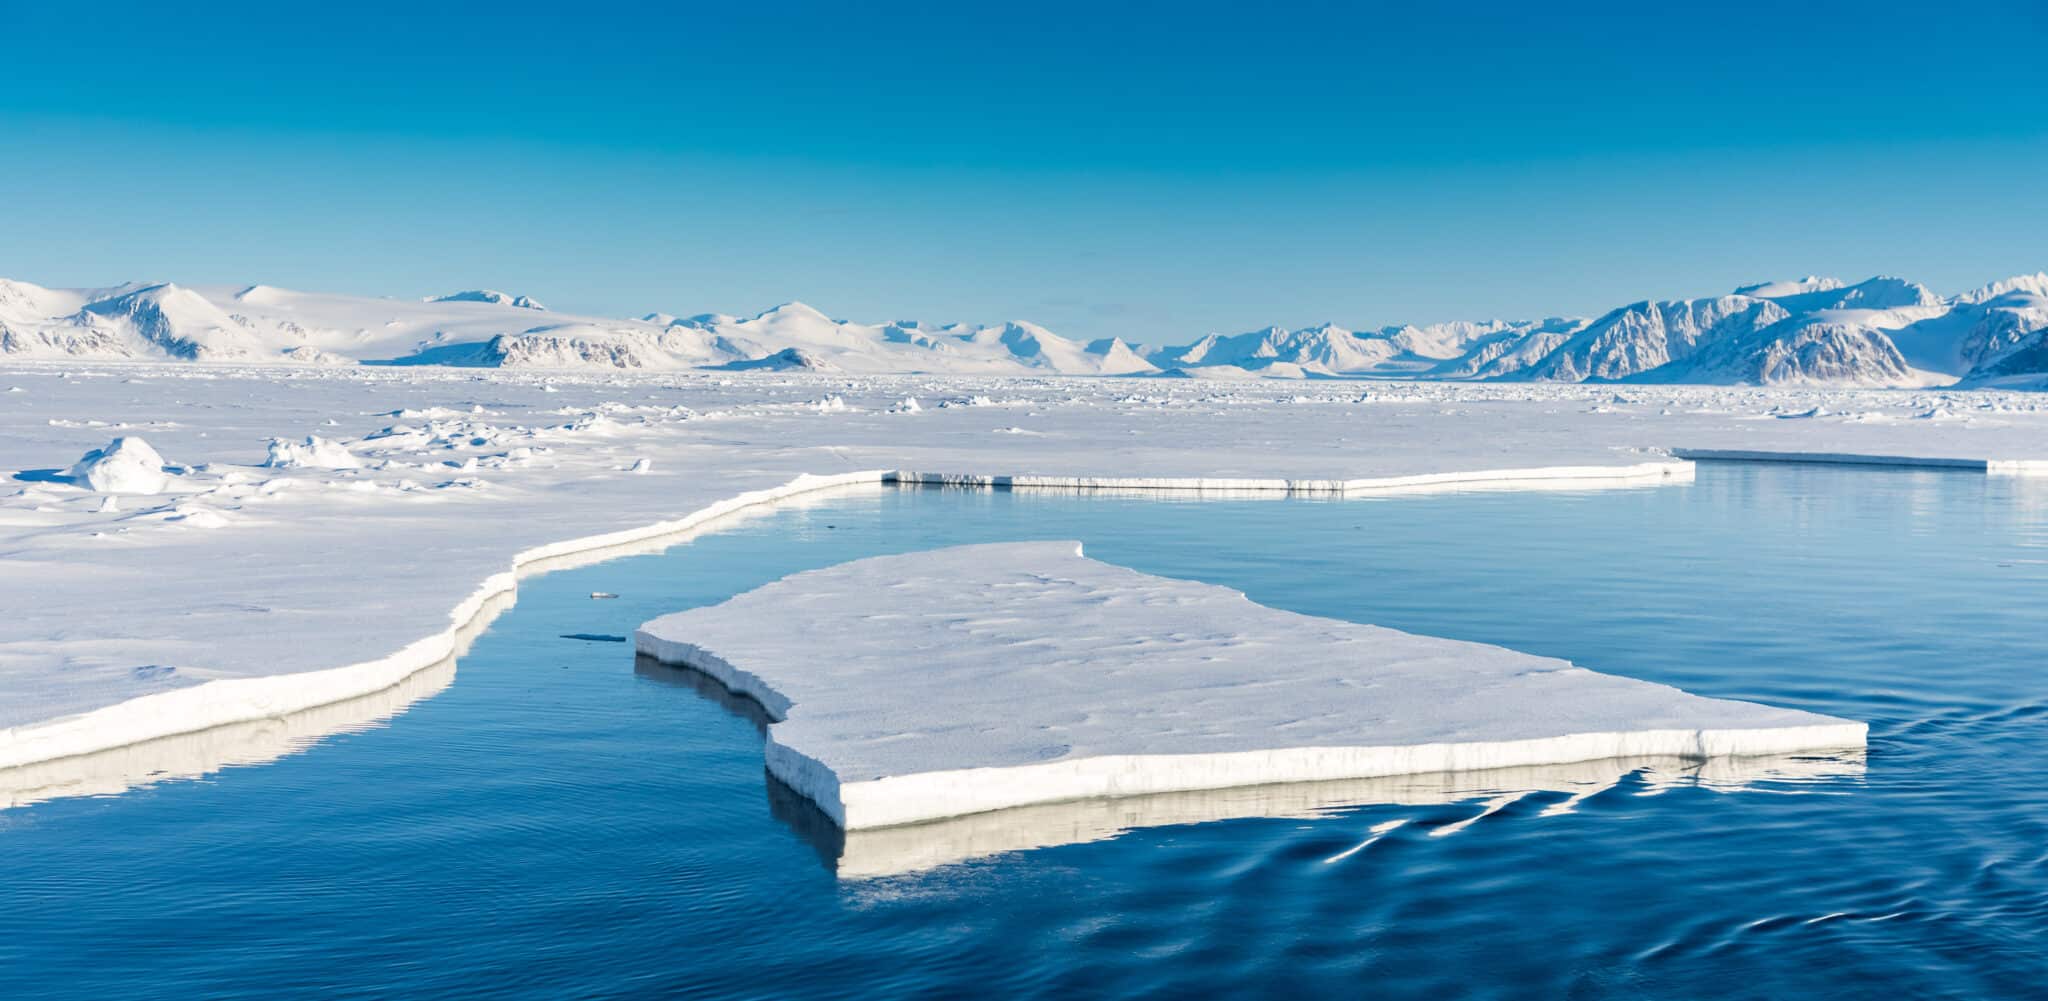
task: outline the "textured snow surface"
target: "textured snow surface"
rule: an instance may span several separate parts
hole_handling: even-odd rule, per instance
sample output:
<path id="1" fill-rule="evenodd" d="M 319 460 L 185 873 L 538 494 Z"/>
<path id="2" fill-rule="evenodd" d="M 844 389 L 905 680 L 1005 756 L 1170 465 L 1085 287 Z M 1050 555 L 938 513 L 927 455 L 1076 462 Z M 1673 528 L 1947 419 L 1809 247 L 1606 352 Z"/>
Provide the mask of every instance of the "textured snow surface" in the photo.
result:
<path id="1" fill-rule="evenodd" d="M 769 501 L 784 504 L 880 486 L 884 471 L 905 470 L 943 482 L 1134 490 L 1256 490 L 1259 497 L 1338 484 L 1363 492 L 1601 486 L 1648 488 L 1673 481 L 1671 449 L 1894 457 L 2018 473 L 2048 469 L 2048 398 L 2026 393 L 1610 386 L 1303 383 L 989 377 L 874 377 L 804 373 L 536 373 L 477 369 L 224 366 L 185 363 L 0 364 L 0 703 L 0 767 L 90 751 L 368 694 L 446 655 L 454 629 L 522 574 L 619 545 L 658 546 Z M 113 495 L 66 475 L 85 453 L 138 437 L 160 455 L 161 493 Z M 357 467 L 269 466 L 272 440 L 303 444 L 310 435 L 349 451 Z M 1567 479 L 1503 479 L 1503 475 L 1572 472 Z M 891 412 L 913 397 L 919 412 Z"/>
<path id="2" fill-rule="evenodd" d="M 1147 575 L 1085 558 L 1078 542 L 1031 542 L 967 546 L 859 561 L 788 577 L 720 604 L 653 619 L 635 634 L 639 652 L 706 672 L 769 710 L 768 769 L 848 829 L 886 826 L 1061 800 L 1267 784 L 1538 765 L 1646 755 L 1720 756 L 1863 747 L 1865 724 L 1800 711 L 1695 696 L 1667 686 L 1596 673 L 1556 659 L 1266 608 L 1227 588 Z"/>

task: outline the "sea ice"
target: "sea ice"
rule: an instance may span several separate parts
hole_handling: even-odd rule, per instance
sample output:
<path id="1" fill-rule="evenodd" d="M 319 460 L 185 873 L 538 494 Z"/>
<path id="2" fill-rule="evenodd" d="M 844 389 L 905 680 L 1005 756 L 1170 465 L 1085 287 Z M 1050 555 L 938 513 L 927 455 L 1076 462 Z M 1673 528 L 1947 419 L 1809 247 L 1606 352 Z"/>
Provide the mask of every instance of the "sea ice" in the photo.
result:
<path id="1" fill-rule="evenodd" d="M 772 720 L 766 751 L 768 769 L 846 830 L 905 824 L 1040 803 L 1266 784 L 1557 764 L 1620 757 L 1758 755 L 1865 745 L 1865 724 L 1800 711 L 1697 696 L 1666 686 L 1593 672 L 1561 660 L 1266 608 L 1227 588 L 1151 576 L 1087 559 L 1073 541 L 980 545 L 869 559 L 789 577 L 723 603 L 657 618 L 636 633 L 638 650 L 661 661 L 695 668 L 761 703 Z"/>

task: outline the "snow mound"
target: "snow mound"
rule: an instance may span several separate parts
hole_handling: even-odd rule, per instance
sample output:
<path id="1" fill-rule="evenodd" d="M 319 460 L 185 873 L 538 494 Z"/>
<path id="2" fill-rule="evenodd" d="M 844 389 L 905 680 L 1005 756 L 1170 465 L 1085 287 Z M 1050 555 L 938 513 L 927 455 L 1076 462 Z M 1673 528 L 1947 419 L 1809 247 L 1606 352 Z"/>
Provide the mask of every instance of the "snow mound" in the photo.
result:
<path id="1" fill-rule="evenodd" d="M 269 468 L 353 469 L 361 467 L 361 461 L 342 444 L 316 436 L 309 436 L 297 442 L 282 438 L 271 438 L 268 448 L 268 457 L 262 465 Z"/>
<path id="2" fill-rule="evenodd" d="M 87 452 L 66 473 L 74 483 L 100 493 L 157 494 L 165 489 L 168 479 L 162 457 L 140 437 L 124 436 L 113 439 L 107 446 Z"/>
<path id="3" fill-rule="evenodd" d="M 1056 801 L 1294 782 L 1552 764 L 1642 755 L 1705 757 L 1863 747 L 1865 724 L 1793 710 L 1708 698 L 1492 646 L 1435 638 L 1265 608 L 1224 587 L 1156 577 L 1086 559 L 1073 541 L 968 546 L 860 561 L 792 576 L 722 603 L 655 619 L 636 633 L 638 652 L 702 671 L 759 703 L 769 715 L 767 769 L 847 830 L 890 826 Z"/>

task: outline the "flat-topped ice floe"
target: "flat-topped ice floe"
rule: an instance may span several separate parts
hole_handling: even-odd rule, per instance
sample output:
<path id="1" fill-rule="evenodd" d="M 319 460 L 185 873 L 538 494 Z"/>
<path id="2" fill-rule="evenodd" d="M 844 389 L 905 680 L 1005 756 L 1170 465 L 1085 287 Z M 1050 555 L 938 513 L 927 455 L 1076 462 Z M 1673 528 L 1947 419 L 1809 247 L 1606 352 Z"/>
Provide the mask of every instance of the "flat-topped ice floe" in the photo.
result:
<path id="1" fill-rule="evenodd" d="M 705 672 L 768 710 L 768 770 L 847 830 L 912 823 L 1034 804 L 1089 798 L 1653 756 L 1703 758 L 1863 747 L 1865 724 L 1805 712 L 1697 696 L 1666 686 L 1592 672 L 1557 659 L 1266 608 L 1227 588 L 1147 575 L 1085 558 L 1074 541 L 969 546 L 864 560 L 789 577 L 720 604 L 654 619 L 635 635 L 640 653 Z"/>

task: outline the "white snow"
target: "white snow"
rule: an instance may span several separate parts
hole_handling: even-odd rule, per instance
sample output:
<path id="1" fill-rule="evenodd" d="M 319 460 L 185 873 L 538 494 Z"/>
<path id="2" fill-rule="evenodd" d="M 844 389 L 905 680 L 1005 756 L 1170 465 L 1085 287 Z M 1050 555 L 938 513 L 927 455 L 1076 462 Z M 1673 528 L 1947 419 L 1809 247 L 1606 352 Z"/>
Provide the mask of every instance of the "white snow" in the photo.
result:
<path id="1" fill-rule="evenodd" d="M 2048 472 L 2048 398 L 2026 393 L 1667 387 L 1608 388 L 1531 384 L 1335 383 L 1217 383 L 1147 379 L 596 372 L 64 362 L 0 364 L 0 420 L 0 648 L 0 767 L 93 751 L 368 694 L 446 653 L 449 632 L 516 577 L 594 549 L 713 528 L 751 503 L 801 503 L 790 491 L 880 490 L 889 471 L 951 483 L 1145 491 L 1148 496 L 1277 495 L 1300 488 L 1360 493 L 1604 485 L 1653 488 L 1685 479 L 1671 449 L 1907 457 L 2015 473 Z M 142 438 L 179 463 L 158 496 L 123 496 L 117 506 L 64 470 L 114 437 Z M 299 441 L 313 427 L 362 463 L 356 470 L 264 466 L 272 438 Z M 904 398 L 990 401 L 899 416 L 886 410 Z"/>
<path id="2" fill-rule="evenodd" d="M 300 468 L 351 469 L 360 467 L 360 461 L 342 444 L 316 436 L 307 436 L 301 442 L 280 438 L 272 438 L 268 447 L 268 457 L 263 465 L 269 468 Z"/>
<path id="3" fill-rule="evenodd" d="M 1047 802 L 1240 786 L 1528 766 L 1654 755 L 1707 757 L 1863 747 L 1866 725 L 1804 712 L 1709 698 L 1486 645 L 1423 636 L 1266 608 L 1227 588 L 1151 576 L 1087 559 L 1073 541 L 968 546 L 865 560 L 795 575 L 716 605 L 653 619 L 635 634 L 639 652 L 705 672 L 768 710 L 767 769 L 847 829 L 891 826 Z"/>
<path id="4" fill-rule="evenodd" d="M 115 438 L 105 447 L 89 451 L 68 469 L 67 475 L 74 483 L 99 493 L 157 494 L 163 492 L 168 481 L 164 460 L 148 443 L 139 437 L 125 436 Z"/>

